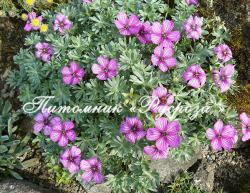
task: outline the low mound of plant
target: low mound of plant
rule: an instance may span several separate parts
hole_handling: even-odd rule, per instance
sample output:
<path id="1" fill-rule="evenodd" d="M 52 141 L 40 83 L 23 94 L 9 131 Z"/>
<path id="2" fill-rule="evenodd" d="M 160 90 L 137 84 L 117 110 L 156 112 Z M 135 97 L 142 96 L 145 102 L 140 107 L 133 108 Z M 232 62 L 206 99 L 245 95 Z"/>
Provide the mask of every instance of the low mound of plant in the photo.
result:
<path id="1" fill-rule="evenodd" d="M 23 108 L 35 121 L 34 130 L 46 157 L 47 155 L 83 184 L 106 183 L 116 192 L 136 192 L 140 193 L 156 191 L 160 181 L 159 175 L 149 167 L 151 160 L 173 157 L 180 159 L 189 159 L 198 147 L 206 146 L 211 141 L 212 148 L 216 151 L 232 149 L 237 140 L 237 115 L 234 109 L 230 109 L 225 102 L 225 92 L 233 92 L 236 87 L 235 82 L 236 74 L 231 50 L 225 43 L 228 39 L 228 32 L 219 18 L 202 18 L 197 13 L 198 0 L 175 0 L 173 7 L 161 0 L 101 0 L 85 1 L 75 0 L 68 4 L 58 6 L 55 11 L 43 11 L 41 16 L 31 12 L 25 28 L 32 32 L 26 37 L 25 46 L 13 59 L 19 68 L 10 75 L 8 82 L 11 86 L 19 89 L 19 100 L 24 104 Z M 40 21 L 48 23 L 48 29 L 41 34 L 37 29 Z"/>

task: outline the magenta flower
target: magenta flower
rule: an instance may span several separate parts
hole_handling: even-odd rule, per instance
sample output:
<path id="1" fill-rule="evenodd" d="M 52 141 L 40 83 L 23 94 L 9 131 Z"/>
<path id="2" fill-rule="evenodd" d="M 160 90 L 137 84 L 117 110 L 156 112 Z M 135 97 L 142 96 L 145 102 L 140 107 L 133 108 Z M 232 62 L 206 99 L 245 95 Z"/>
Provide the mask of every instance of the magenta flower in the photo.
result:
<path id="1" fill-rule="evenodd" d="M 91 157 L 90 159 L 86 160 L 82 160 L 80 164 L 81 169 L 85 172 L 82 174 L 82 178 L 85 183 L 87 183 L 91 181 L 93 181 L 98 184 L 103 183 L 104 181 L 104 177 L 102 173 L 102 166 L 101 162 L 96 158 L 98 157 Z"/>
<path id="2" fill-rule="evenodd" d="M 146 23 L 142 23 L 142 24 L 139 31 L 136 35 L 139 41 L 143 44 L 151 43 L 152 42 L 151 39 L 151 27 L 150 22 L 144 22 Z"/>
<path id="3" fill-rule="evenodd" d="M 67 31 L 70 30 L 73 26 L 73 25 L 71 21 L 67 18 L 68 17 L 62 14 L 58 14 L 57 13 L 56 18 L 54 22 L 54 26 L 53 27 L 54 31 L 58 30 L 61 34 L 64 34 L 67 29 Z"/>
<path id="4" fill-rule="evenodd" d="M 225 92 L 230 88 L 232 81 L 231 79 L 234 73 L 234 66 L 231 64 L 226 65 L 228 66 L 222 67 L 218 70 L 214 70 L 213 72 L 213 76 L 215 84 L 220 88 L 221 93 Z"/>
<path id="5" fill-rule="evenodd" d="M 79 164 L 80 166 L 81 156 L 81 150 L 77 146 L 73 146 L 70 148 L 65 149 L 65 151 L 60 154 L 60 161 L 64 167 L 64 168 L 68 169 L 71 174 L 73 174 L 77 173 L 80 169 Z"/>
<path id="6" fill-rule="evenodd" d="M 150 108 L 151 112 L 156 113 L 158 112 L 162 115 L 170 110 L 170 106 L 174 101 L 174 96 L 169 92 L 168 91 L 165 87 L 161 86 L 156 88 L 155 88 L 152 93 L 151 99 L 152 101 L 150 105 Z"/>
<path id="7" fill-rule="evenodd" d="M 246 113 L 242 113 L 241 115 L 240 113 L 240 118 L 242 126 L 242 130 L 243 136 L 242 141 L 245 141 L 243 142 L 250 140 L 250 117 L 248 117 Z"/>
<path id="8" fill-rule="evenodd" d="M 152 30 L 152 32 L 151 39 L 154 44 L 160 45 L 160 44 L 164 46 L 165 47 L 171 47 L 173 46 L 173 42 L 178 42 L 180 39 L 180 32 L 178 31 L 173 31 L 174 27 L 174 22 L 169 20 L 164 20 L 162 24 L 162 25 L 158 22 L 153 23 Z"/>
<path id="9" fill-rule="evenodd" d="M 214 128 L 210 129 L 212 128 L 207 129 L 206 134 L 208 139 L 211 140 L 211 145 L 214 151 L 220 151 L 223 149 L 227 150 L 231 150 L 233 147 L 237 140 L 237 132 L 235 128 L 231 125 L 224 125 L 223 121 L 219 120 L 214 124 Z"/>
<path id="10" fill-rule="evenodd" d="M 35 53 L 36 57 L 40 59 L 45 62 L 48 62 L 51 58 L 54 53 L 54 50 L 53 49 L 48 43 L 44 42 L 40 42 L 35 45 L 36 50 Z"/>
<path id="11" fill-rule="evenodd" d="M 151 60 L 153 65 L 159 67 L 159 69 L 163 72 L 165 72 L 176 66 L 177 61 L 176 60 L 176 59 L 172 57 L 174 53 L 174 49 L 172 47 L 168 47 L 158 46 L 154 49 L 154 53 L 151 57 Z"/>
<path id="12" fill-rule="evenodd" d="M 192 5 L 197 5 L 199 2 L 199 0 L 185 0 L 188 6 L 189 4 L 189 6 Z"/>
<path id="13" fill-rule="evenodd" d="M 186 21 L 183 26 L 186 32 L 188 38 L 195 40 L 197 40 L 201 37 L 202 33 L 202 26 L 203 22 L 201 18 L 197 16 L 190 16 Z"/>
<path id="14" fill-rule="evenodd" d="M 183 74 L 183 78 L 184 80 L 187 84 L 188 85 L 194 88 L 198 88 L 202 87 L 205 84 L 206 80 L 206 75 L 204 71 L 200 66 L 201 65 L 191 64 L 193 65 L 189 66 Z"/>
<path id="15" fill-rule="evenodd" d="M 62 122 L 59 122 L 55 125 L 52 128 L 52 130 L 50 134 L 50 139 L 54 142 L 58 142 L 58 145 L 62 147 L 66 146 L 69 142 L 70 141 L 75 141 L 76 137 L 76 134 L 74 130 L 73 131 L 74 125 L 75 124 L 71 121 L 66 121 Z"/>
<path id="16" fill-rule="evenodd" d="M 101 56 L 97 58 L 98 64 L 93 64 L 92 67 L 92 72 L 97 75 L 97 78 L 101 80 L 105 80 L 110 79 L 114 77 L 118 74 L 118 69 L 119 65 L 116 59 L 109 59 L 103 56 Z"/>
<path id="17" fill-rule="evenodd" d="M 227 62 L 232 59 L 232 52 L 228 45 L 224 44 L 222 44 L 218 45 L 218 46 L 214 48 L 214 52 L 219 59 L 224 63 Z"/>
<path id="18" fill-rule="evenodd" d="M 166 159 L 168 155 L 169 149 L 169 148 L 164 149 L 166 150 L 161 150 L 156 147 L 156 145 L 151 145 L 153 146 L 148 146 L 144 147 L 144 153 L 147 155 L 151 156 L 152 161 L 153 160 L 157 160 Z"/>
<path id="19" fill-rule="evenodd" d="M 138 117 L 126 117 L 122 123 L 121 122 L 120 128 L 120 132 L 124 135 L 126 140 L 133 144 L 137 141 L 143 138 L 146 134 L 145 129 L 144 131 L 143 125 L 141 121 Z"/>
<path id="20" fill-rule="evenodd" d="M 44 109 L 44 110 L 36 115 L 34 119 L 36 122 L 33 127 L 35 135 L 36 134 L 37 134 L 42 131 L 43 131 L 44 135 L 49 136 L 52 130 L 52 127 L 59 122 L 60 122 L 60 118 L 58 117 L 52 117 L 50 111 L 49 113 L 48 109 Z"/>
<path id="21" fill-rule="evenodd" d="M 115 19 L 115 24 L 119 31 L 122 35 L 127 36 L 133 35 L 138 33 L 141 27 L 141 23 L 137 15 L 132 14 L 129 18 L 125 12 L 120 12 L 117 16 L 116 21 Z"/>
<path id="22" fill-rule="evenodd" d="M 90 4 L 94 1 L 92 0 L 83 0 L 83 3 L 88 4 Z"/>
<path id="23" fill-rule="evenodd" d="M 43 19 L 42 16 L 36 16 L 38 15 L 34 12 L 30 12 L 32 13 L 28 13 L 28 21 L 27 19 L 26 24 L 24 28 L 25 31 L 37 30 L 40 29 L 40 25 L 41 25 Z"/>
<path id="24" fill-rule="evenodd" d="M 180 135 L 179 137 L 180 126 L 179 122 L 175 121 L 170 122 L 169 123 L 167 119 L 162 117 L 162 118 L 157 119 L 155 123 L 155 128 L 149 128 L 147 131 L 147 133 L 146 138 L 151 141 L 156 141 L 156 147 L 160 150 L 165 150 L 169 148 L 169 147 L 173 148 L 177 148 L 180 145 L 181 139 Z"/>
<path id="25" fill-rule="evenodd" d="M 73 61 L 69 63 L 70 67 L 64 66 L 61 71 L 63 78 L 63 82 L 68 85 L 75 85 L 81 82 L 82 78 L 84 77 L 85 73 L 84 69 L 79 66 L 80 65 Z"/>

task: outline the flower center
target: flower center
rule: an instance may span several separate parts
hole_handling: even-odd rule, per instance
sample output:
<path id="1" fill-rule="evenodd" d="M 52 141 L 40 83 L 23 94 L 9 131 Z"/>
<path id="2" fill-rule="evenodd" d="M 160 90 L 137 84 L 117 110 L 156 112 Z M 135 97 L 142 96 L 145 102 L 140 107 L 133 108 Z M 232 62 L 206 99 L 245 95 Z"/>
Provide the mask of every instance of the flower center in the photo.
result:
<path id="1" fill-rule="evenodd" d="M 33 27 L 38 27 L 40 24 L 40 20 L 36 18 L 31 20 L 33 21 L 31 22 Z"/>
<path id="2" fill-rule="evenodd" d="M 143 30 L 142 29 L 139 33 L 141 34 L 139 35 L 143 35 L 141 36 L 145 35 L 145 31 Z"/>
<path id="3" fill-rule="evenodd" d="M 227 56 L 228 54 L 227 50 L 226 52 L 225 50 L 223 53 L 224 56 Z"/>
<path id="4" fill-rule="evenodd" d="M 198 29 L 197 28 L 197 26 L 198 25 L 195 24 L 191 25 L 191 29 L 194 30 Z"/>
<path id="5" fill-rule="evenodd" d="M 42 48 L 41 51 L 43 54 L 47 54 L 48 53 L 48 49 L 46 48 Z"/>
<path id="6" fill-rule="evenodd" d="M 160 57 L 160 62 L 164 62 L 165 60 L 165 58 L 164 57 Z"/>
<path id="7" fill-rule="evenodd" d="M 91 169 L 93 172 L 97 172 L 98 170 L 99 169 L 95 166 L 92 166 Z"/>
<path id="8" fill-rule="evenodd" d="M 196 72 L 192 75 L 196 78 L 199 78 L 200 77 L 200 73 L 198 72 Z"/>
<path id="9" fill-rule="evenodd" d="M 62 131 L 62 135 L 66 135 L 66 130 L 64 129 L 62 129 L 61 133 Z"/>
<path id="10" fill-rule="evenodd" d="M 109 70 L 106 66 L 106 68 L 104 68 L 104 72 L 107 73 L 109 72 Z"/>
<path id="11" fill-rule="evenodd" d="M 167 136 L 167 132 L 162 132 L 162 136 L 165 137 Z"/>
<path id="12" fill-rule="evenodd" d="M 161 97 L 160 100 L 160 104 L 163 105 L 167 103 L 167 97 L 165 96 L 163 97 Z"/>
<path id="13" fill-rule="evenodd" d="M 123 27 L 127 30 L 129 29 L 129 25 L 127 24 Z"/>
<path id="14" fill-rule="evenodd" d="M 134 132 L 137 131 L 137 127 L 135 126 L 134 126 L 130 129 Z"/>
<path id="15" fill-rule="evenodd" d="M 226 76 L 224 75 L 223 75 L 220 77 L 221 81 L 225 81 L 226 80 Z"/>
<path id="16" fill-rule="evenodd" d="M 65 25 L 66 24 L 62 21 L 60 22 L 59 23 L 59 27 L 63 28 Z"/>
<path id="17" fill-rule="evenodd" d="M 70 155 L 68 159 L 70 162 L 74 162 L 74 158 L 71 156 Z"/>
<path id="18" fill-rule="evenodd" d="M 164 32 L 162 35 L 162 38 L 166 38 L 167 36 L 166 32 L 165 34 Z"/>

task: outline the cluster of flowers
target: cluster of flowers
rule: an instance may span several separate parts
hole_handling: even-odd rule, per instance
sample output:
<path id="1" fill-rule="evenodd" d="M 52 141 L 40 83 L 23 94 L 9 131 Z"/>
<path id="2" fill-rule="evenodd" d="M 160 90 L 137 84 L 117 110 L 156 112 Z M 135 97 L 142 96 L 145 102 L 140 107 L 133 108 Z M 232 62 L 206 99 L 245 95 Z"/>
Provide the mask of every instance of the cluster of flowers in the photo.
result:
<path id="1" fill-rule="evenodd" d="M 212 130 L 211 128 L 206 131 L 207 138 L 210 140 L 211 140 L 211 144 L 212 148 L 216 151 L 221 151 L 222 149 L 227 150 L 231 150 L 236 142 L 238 138 L 236 129 L 231 125 L 224 125 L 224 124 L 222 120 L 218 120 L 214 125 L 214 127 Z M 248 117 L 246 113 L 241 113 L 240 115 L 240 119 L 241 123 L 243 138 L 242 136 L 242 141 L 245 142 L 249 140 L 250 140 L 250 117 Z"/>
<path id="2" fill-rule="evenodd" d="M 34 125 L 34 133 L 37 134 L 42 131 L 44 135 L 49 136 L 52 141 L 57 143 L 61 147 L 66 147 L 69 143 L 69 141 L 76 141 L 76 133 L 74 130 L 75 124 L 71 121 L 63 121 L 58 117 L 53 117 L 47 108 L 43 111 L 37 114 L 34 118 L 36 122 Z M 104 181 L 104 177 L 102 174 L 102 165 L 100 161 L 99 161 L 97 157 L 92 157 L 87 160 L 81 160 L 81 149 L 76 146 L 72 146 L 71 148 L 67 148 L 61 153 L 60 157 L 60 161 L 66 170 L 67 168 L 70 173 L 74 174 L 80 171 L 80 169 L 83 171 L 82 178 L 85 183 L 92 181 L 96 183 L 101 183 Z"/>
<path id="3" fill-rule="evenodd" d="M 121 124 L 120 128 L 120 132 L 124 135 L 126 140 L 133 144 L 137 141 L 145 137 L 146 135 L 146 139 L 150 141 L 155 141 L 154 145 L 144 147 L 144 153 L 148 155 L 153 159 L 166 159 L 168 154 L 169 148 L 175 148 L 179 146 L 181 139 L 180 135 L 179 137 L 180 126 L 179 122 L 175 121 L 170 122 L 165 118 L 160 118 L 156 120 L 154 128 L 150 128 L 146 131 L 144 130 L 142 121 L 137 117 L 126 117 L 122 123 Z"/>
<path id="4" fill-rule="evenodd" d="M 26 22 L 26 24 L 24 28 L 25 31 L 38 30 L 39 30 L 42 32 L 47 32 L 49 27 L 48 26 L 47 24 L 43 24 L 43 17 L 41 16 L 36 16 L 38 15 L 34 12 L 30 12 L 32 13 L 28 13 L 28 15 L 23 14 L 22 17 Z M 66 30 L 70 30 L 72 28 L 72 24 L 65 15 L 61 14 L 58 14 L 56 17 L 53 27 L 53 28 L 56 32 L 57 29 L 60 33 L 64 34 Z"/>
<path id="5" fill-rule="evenodd" d="M 153 66 L 158 67 L 162 72 L 166 72 L 175 67 L 178 61 L 174 58 L 174 43 L 178 42 L 181 38 L 181 32 L 174 30 L 174 22 L 170 20 L 166 20 L 162 23 L 156 22 L 151 25 L 148 21 L 142 23 L 138 17 L 134 14 L 128 15 L 124 12 L 120 12 L 117 16 L 114 22 L 120 33 L 124 36 L 135 36 L 143 44 L 155 44 L 156 46 L 152 55 L 151 59 Z M 126 117 L 120 125 L 120 131 L 124 136 L 127 141 L 133 144 L 145 137 L 147 140 L 155 142 L 154 144 L 144 147 L 144 153 L 154 159 L 166 159 L 170 148 L 177 148 L 181 142 L 181 138 L 179 134 L 181 127 L 179 121 L 168 121 L 164 116 L 155 121 L 155 127 L 145 130 L 142 121 L 137 117 Z M 36 123 L 34 127 L 35 134 L 43 130 L 44 135 L 50 136 L 52 141 L 57 142 L 59 146 L 64 147 L 71 141 L 75 141 L 76 135 L 73 122 L 69 121 L 62 122 L 58 117 L 53 118 L 47 113 L 40 113 L 35 117 Z M 85 171 L 82 177 L 85 182 L 94 181 L 99 184 L 105 179 L 101 173 L 101 162 L 95 157 L 81 161 L 81 151 L 78 147 L 74 146 L 70 149 L 66 149 L 60 156 L 60 160 L 64 167 L 68 169 L 71 173 L 76 173 L 81 169 Z M 231 125 L 224 125 L 223 121 L 218 120 L 215 124 L 213 129 L 207 129 L 207 137 L 211 142 L 212 147 L 216 152 L 223 149 L 230 150 L 237 140 L 237 130 Z M 97 63 L 92 65 L 92 71 L 98 79 L 105 81 L 112 78 L 118 74 L 119 62 L 115 59 L 110 59 L 100 55 L 97 59 Z M 152 91 L 152 99 L 151 112 L 163 114 L 169 110 L 169 106 L 174 102 L 174 97 L 165 87 L 161 86 L 156 88 Z M 202 87 L 206 81 L 206 74 L 199 64 L 192 64 L 183 72 L 183 80 L 189 86 L 196 89 Z M 71 61 L 68 66 L 64 66 L 61 71 L 63 82 L 67 85 L 74 85 L 79 83 L 85 75 L 85 70 L 77 62 Z M 215 84 L 220 88 L 221 92 L 227 91 L 230 87 L 235 67 L 231 64 L 227 64 L 219 69 L 213 69 L 213 76 Z M 184 29 L 188 38 L 194 41 L 199 39 L 202 35 L 202 19 L 197 16 L 190 16 L 184 24 Z M 52 46 L 45 42 L 40 42 L 35 47 L 36 49 L 35 56 L 45 62 L 49 62 L 54 52 Z M 63 34 L 74 26 L 64 14 L 58 14 L 55 19 L 53 29 Z M 218 59 L 224 64 L 232 59 L 232 53 L 229 47 L 225 44 L 221 44 L 214 48 L 214 52 Z M 244 113 L 240 116 L 242 123 L 243 141 L 250 140 L 250 120 Z M 199 0 L 186 0 L 187 5 L 197 5 Z M 30 25 L 34 22 L 31 18 L 26 25 Z M 87 5 L 93 1 L 88 0 L 83 0 Z M 31 29 L 38 29 L 33 26 Z"/>

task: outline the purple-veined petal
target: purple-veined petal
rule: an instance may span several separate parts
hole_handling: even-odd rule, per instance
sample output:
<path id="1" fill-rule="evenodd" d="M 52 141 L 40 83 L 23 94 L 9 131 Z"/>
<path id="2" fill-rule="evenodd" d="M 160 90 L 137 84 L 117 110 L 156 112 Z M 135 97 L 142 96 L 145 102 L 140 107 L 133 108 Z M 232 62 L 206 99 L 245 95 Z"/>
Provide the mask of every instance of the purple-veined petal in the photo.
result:
<path id="1" fill-rule="evenodd" d="M 78 172 L 79 170 L 79 166 L 72 162 L 68 165 L 68 168 L 69 172 L 73 174 Z"/>
<path id="2" fill-rule="evenodd" d="M 176 148 L 180 145 L 181 141 L 181 137 L 178 135 L 168 135 L 167 138 L 169 146 L 173 148 Z"/>
<path id="3" fill-rule="evenodd" d="M 66 131 L 71 130 L 74 128 L 74 123 L 71 121 L 65 121 L 63 124 L 64 128 Z"/>
<path id="4" fill-rule="evenodd" d="M 52 130 L 50 134 L 50 139 L 54 142 L 58 142 L 61 137 L 62 136 L 60 131 Z"/>
<path id="5" fill-rule="evenodd" d="M 76 134 L 74 130 L 68 130 L 70 131 L 66 131 L 66 135 L 69 140 L 71 141 L 75 141 L 76 139 Z"/>
<path id="6" fill-rule="evenodd" d="M 91 167 L 90 163 L 86 160 L 82 160 L 80 164 L 81 169 L 84 170 L 90 170 L 91 168 Z"/>
<path id="7" fill-rule="evenodd" d="M 213 149 L 213 150 L 217 152 L 217 151 L 221 151 L 222 149 L 222 145 L 220 139 L 215 138 L 211 141 L 211 145 Z"/>
<path id="8" fill-rule="evenodd" d="M 101 173 L 97 172 L 95 172 L 93 176 L 93 181 L 97 184 L 103 183 L 104 181 L 104 177 Z"/>
<path id="9" fill-rule="evenodd" d="M 154 141 L 155 141 L 160 138 L 161 134 L 160 130 L 157 128 L 149 128 L 147 131 L 147 135 L 146 136 L 147 140 Z"/>
<path id="10" fill-rule="evenodd" d="M 68 139 L 65 135 L 61 135 L 60 139 L 59 137 L 58 145 L 62 147 L 65 147 L 68 143 Z"/>
<path id="11" fill-rule="evenodd" d="M 173 122 L 169 122 L 167 126 L 167 130 L 168 134 L 177 134 L 180 130 L 180 126 L 179 122 L 175 121 L 171 121 Z"/>
<path id="12" fill-rule="evenodd" d="M 166 150 L 169 146 L 167 137 L 162 137 L 158 139 L 157 139 L 156 143 L 156 147 L 160 150 Z"/>
<path id="13" fill-rule="evenodd" d="M 155 123 L 155 127 L 161 131 L 167 131 L 168 127 L 168 120 L 165 118 L 160 118 L 158 119 L 157 119 Z"/>
<path id="14" fill-rule="evenodd" d="M 216 138 L 216 134 L 214 130 L 214 129 L 209 128 L 208 130 L 207 128 L 206 135 L 209 140 L 215 139 L 213 138 Z"/>
<path id="15" fill-rule="evenodd" d="M 93 173 L 90 169 L 90 171 L 85 171 L 83 175 L 82 173 L 82 178 L 85 183 L 89 183 L 92 179 L 93 177 Z"/>

